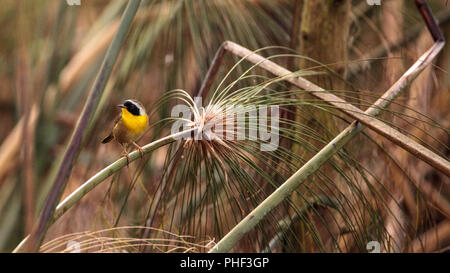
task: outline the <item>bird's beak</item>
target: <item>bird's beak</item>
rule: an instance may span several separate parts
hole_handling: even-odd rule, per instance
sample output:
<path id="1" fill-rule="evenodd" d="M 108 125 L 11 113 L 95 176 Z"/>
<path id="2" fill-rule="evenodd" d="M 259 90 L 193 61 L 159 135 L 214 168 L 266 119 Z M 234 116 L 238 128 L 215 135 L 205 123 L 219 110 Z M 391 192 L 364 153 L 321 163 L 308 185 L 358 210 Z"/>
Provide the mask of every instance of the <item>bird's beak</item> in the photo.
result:
<path id="1" fill-rule="evenodd" d="M 125 108 L 126 107 L 122 104 L 118 104 L 120 105 L 116 105 L 121 108 Z"/>

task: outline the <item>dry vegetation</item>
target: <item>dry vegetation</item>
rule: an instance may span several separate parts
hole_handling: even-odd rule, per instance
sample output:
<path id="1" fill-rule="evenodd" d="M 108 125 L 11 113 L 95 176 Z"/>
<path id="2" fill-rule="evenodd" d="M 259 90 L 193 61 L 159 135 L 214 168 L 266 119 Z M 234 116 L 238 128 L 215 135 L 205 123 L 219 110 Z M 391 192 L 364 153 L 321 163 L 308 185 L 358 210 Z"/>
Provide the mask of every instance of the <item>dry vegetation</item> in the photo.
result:
<path id="1" fill-rule="evenodd" d="M 127 1 L 82 0 L 82 6 L 68 6 L 65 1 L 41 0 L 5 0 L 0 11 L 0 81 L 0 252 L 10 252 L 35 228 L 59 170 L 66 163 L 72 167 L 60 200 L 64 199 L 101 170 L 120 157 L 121 147 L 117 144 L 100 145 L 119 111 L 113 107 L 126 98 L 138 98 L 151 112 L 151 128 L 139 142 L 143 145 L 170 135 L 170 107 L 198 93 L 216 54 L 224 41 L 232 41 L 261 55 L 305 78 L 364 111 L 378 99 L 434 42 L 413 1 L 384 0 L 381 6 L 368 6 L 365 0 L 322 1 L 290 0 L 208 1 L 149 0 L 141 2 L 104 89 L 95 105 L 73 164 L 64 161 L 63 156 L 95 82 L 108 48 L 119 31 Z M 228 143 L 187 140 L 149 148 L 143 159 L 138 158 L 127 167 L 120 168 L 90 191 L 50 225 L 40 248 L 42 252 L 69 252 L 73 241 L 81 243 L 81 252 L 206 252 L 337 135 L 352 122 L 353 118 L 298 87 L 228 52 L 224 56 L 211 88 L 201 93 L 205 105 L 217 102 L 262 105 L 280 105 L 280 148 L 273 152 L 261 152 L 257 141 L 233 141 Z M 379 241 L 383 252 L 445 252 L 450 246 L 450 177 L 368 127 L 349 142 L 271 211 L 230 250 L 236 252 L 365 252 L 368 241 Z M 447 43 L 436 58 L 377 119 L 387 124 L 446 160 L 448 169 L 450 152 L 450 47 Z M 428 0 L 445 38 L 450 37 L 450 4 L 440 0 Z"/>

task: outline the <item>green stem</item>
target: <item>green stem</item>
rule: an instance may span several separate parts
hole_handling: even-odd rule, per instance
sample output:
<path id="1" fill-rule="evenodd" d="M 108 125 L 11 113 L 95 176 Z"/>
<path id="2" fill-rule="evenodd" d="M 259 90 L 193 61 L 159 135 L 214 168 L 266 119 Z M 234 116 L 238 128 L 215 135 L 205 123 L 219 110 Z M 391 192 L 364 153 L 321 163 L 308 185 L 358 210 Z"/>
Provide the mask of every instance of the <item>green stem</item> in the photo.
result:
<path id="1" fill-rule="evenodd" d="M 94 175 L 68 196 L 57 206 L 51 219 L 49 225 L 53 224 L 58 219 L 69 209 L 94 188 L 113 174 L 120 170 L 127 165 L 127 161 L 126 157 L 122 157 L 100 171 Z M 185 137 L 195 130 L 195 128 L 170 135 L 150 143 L 142 147 L 145 155 L 161 147 L 176 141 L 178 139 Z M 140 151 L 135 150 L 129 154 L 130 163 L 141 157 Z M 14 253 L 23 251 L 23 247 L 28 240 L 29 236 L 27 236 L 13 251 Z"/>
<path id="2" fill-rule="evenodd" d="M 337 136 L 320 151 L 287 180 L 240 222 L 209 251 L 210 253 L 227 252 L 235 245 L 240 238 L 241 238 L 262 220 L 264 216 L 284 200 L 304 181 L 328 160 L 332 156 L 336 153 L 351 139 L 361 131 L 363 127 L 359 122 L 355 121 Z"/>
<path id="3" fill-rule="evenodd" d="M 240 222 L 209 251 L 210 253 L 227 252 L 232 249 L 237 242 L 247 233 L 257 225 L 263 218 L 267 214 L 284 200 L 308 178 L 312 174 L 316 171 L 344 146 L 344 145 L 365 128 L 359 121 L 354 121 L 322 149 L 287 180 Z M 397 82 L 378 100 L 367 110 L 364 113 L 369 116 L 376 116 L 380 114 L 382 109 L 387 107 L 417 76 L 427 66 L 428 66 L 444 46 L 445 42 L 437 42 L 413 64 Z M 446 164 L 448 169 L 448 160 Z"/>
<path id="4" fill-rule="evenodd" d="M 101 67 L 94 84 L 90 92 L 79 119 L 73 132 L 67 147 L 50 191 L 45 202 L 41 214 L 37 223 L 33 228 L 26 246 L 27 251 L 34 252 L 38 251 L 50 224 L 57 203 L 60 199 L 65 187 L 75 161 L 82 145 L 82 141 L 86 134 L 86 129 L 94 113 L 112 70 L 116 61 L 122 45 L 125 40 L 127 34 L 141 1 L 139 0 L 133 0 L 128 2 L 127 6 L 122 17 L 120 25 L 116 34 L 107 51 Z"/>

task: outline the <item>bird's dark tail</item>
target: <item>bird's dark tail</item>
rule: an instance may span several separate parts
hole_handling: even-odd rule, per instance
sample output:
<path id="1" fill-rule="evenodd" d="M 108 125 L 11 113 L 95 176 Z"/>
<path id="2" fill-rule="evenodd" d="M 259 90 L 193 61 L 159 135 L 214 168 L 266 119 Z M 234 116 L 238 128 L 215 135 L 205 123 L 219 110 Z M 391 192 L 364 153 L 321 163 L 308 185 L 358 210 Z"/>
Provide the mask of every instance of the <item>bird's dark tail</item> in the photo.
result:
<path id="1" fill-rule="evenodd" d="M 104 138 L 101 143 L 104 144 L 109 142 L 114 139 L 114 137 L 112 133 L 111 134 Z"/>

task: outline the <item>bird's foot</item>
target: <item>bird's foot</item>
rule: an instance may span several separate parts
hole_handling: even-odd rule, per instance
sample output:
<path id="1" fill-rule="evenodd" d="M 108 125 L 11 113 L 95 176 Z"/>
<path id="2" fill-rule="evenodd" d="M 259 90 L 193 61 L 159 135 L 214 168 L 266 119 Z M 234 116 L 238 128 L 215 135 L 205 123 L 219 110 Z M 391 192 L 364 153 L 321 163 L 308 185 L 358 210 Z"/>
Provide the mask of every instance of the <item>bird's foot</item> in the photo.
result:
<path id="1" fill-rule="evenodd" d="M 140 151 L 141 157 L 142 159 L 145 153 L 143 149 L 139 145 L 134 142 L 133 141 L 133 145 Z"/>
<path id="2" fill-rule="evenodd" d="M 126 157 L 127 161 L 127 166 L 128 166 L 131 160 L 129 156 L 129 153 L 125 151 L 122 155 L 125 157 Z"/>

